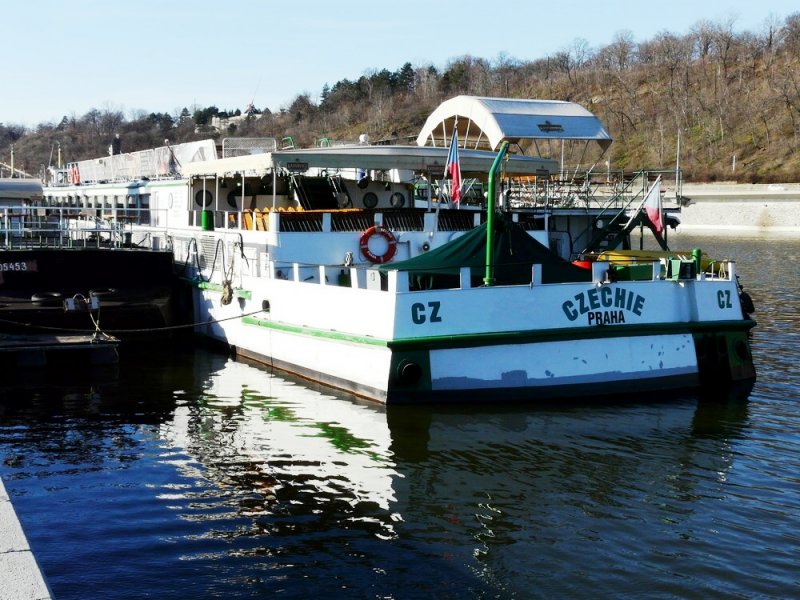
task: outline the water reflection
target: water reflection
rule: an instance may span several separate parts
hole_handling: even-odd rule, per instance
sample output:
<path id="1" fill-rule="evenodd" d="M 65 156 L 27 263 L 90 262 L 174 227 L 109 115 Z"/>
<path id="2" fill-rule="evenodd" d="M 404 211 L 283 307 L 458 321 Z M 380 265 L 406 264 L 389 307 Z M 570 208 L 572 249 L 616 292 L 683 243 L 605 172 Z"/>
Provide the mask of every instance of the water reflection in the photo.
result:
<path id="1" fill-rule="evenodd" d="M 552 486 L 561 485 L 564 473 L 582 473 L 582 487 L 589 482 L 600 490 L 629 485 L 638 468 L 654 469 L 653 460 L 659 460 L 658 470 L 665 473 L 696 463 L 690 457 L 694 440 L 718 442 L 719 472 L 728 468 L 728 443 L 740 434 L 747 419 L 747 403 L 741 395 L 726 398 L 685 395 L 665 402 L 584 404 L 565 407 L 509 407 L 488 409 L 440 407 L 381 407 L 318 391 L 253 367 L 228 360 L 207 379 L 197 402 L 178 402 L 173 419 L 160 425 L 159 436 L 207 468 L 206 477 L 263 495 L 268 509 L 273 510 L 283 502 L 320 508 L 332 501 L 355 512 L 370 510 L 397 513 L 385 524 L 384 534 L 391 535 L 394 522 L 429 493 L 431 482 L 441 476 L 452 489 L 499 489 L 495 485 L 476 484 L 470 477 L 492 477 L 529 486 L 531 473 L 541 480 L 534 486 L 538 495 L 550 494 L 541 484 L 545 474 L 553 473 Z M 418 499 L 408 484 L 422 482 L 424 491 Z M 428 472 L 417 481 L 409 473 L 418 475 L 421 467 Z"/>
<path id="2" fill-rule="evenodd" d="M 174 463 L 188 479 L 201 477 L 224 489 L 231 490 L 229 497 L 241 515 L 269 517 L 254 524 L 258 534 L 287 535 L 300 528 L 308 535 L 315 527 L 322 529 L 356 523 L 378 536 L 393 536 L 393 515 L 386 513 L 392 500 L 392 478 L 397 476 L 388 452 L 388 433 L 382 413 L 378 408 L 342 401 L 244 364 L 228 361 L 207 378 L 198 399 L 180 398 L 173 419 L 159 428 L 159 437 L 167 441 L 174 452 L 185 453 L 192 459 Z M 227 535 L 216 530 L 212 535 Z"/>
<path id="3" fill-rule="evenodd" d="M 722 487 L 737 457 L 732 445 L 747 432 L 748 408 L 746 401 L 685 396 L 662 402 L 536 407 L 515 406 L 489 410 L 436 407 L 385 408 L 314 389 L 224 357 L 200 352 L 174 359 L 167 367 L 123 367 L 118 381 L 60 393 L 53 390 L 6 390 L 1 397 L 0 448 L 5 458 L 1 473 L 14 495 L 29 495 L 21 511 L 32 509 L 43 522 L 56 517 L 54 506 L 70 506 L 67 536 L 93 530 L 92 544 L 70 547 L 74 555 L 44 551 L 42 560 L 60 598 L 79 588 L 69 564 L 77 558 L 90 565 L 100 556 L 114 557 L 122 534 L 126 551 L 124 566 L 114 565 L 143 587 L 159 585 L 148 572 L 155 556 L 175 577 L 161 597 L 182 597 L 189 588 L 197 598 L 219 592 L 231 595 L 281 590 L 290 595 L 309 591 L 391 596 L 406 588 L 410 595 L 525 595 L 534 580 L 547 593 L 586 594 L 588 581 L 613 585 L 613 577 L 659 579 L 653 565 L 629 560 L 633 555 L 676 552 L 664 538 L 664 528 L 689 536 L 699 504 L 726 496 Z M 614 573 L 580 564 L 575 557 L 599 554 L 618 566 Z M 81 575 L 103 580 L 100 566 Z M 53 536 L 34 522 L 32 535 Z M 47 480 L 46 491 L 36 490 L 35 480 Z M 121 512 L 131 520 L 120 527 Z"/>

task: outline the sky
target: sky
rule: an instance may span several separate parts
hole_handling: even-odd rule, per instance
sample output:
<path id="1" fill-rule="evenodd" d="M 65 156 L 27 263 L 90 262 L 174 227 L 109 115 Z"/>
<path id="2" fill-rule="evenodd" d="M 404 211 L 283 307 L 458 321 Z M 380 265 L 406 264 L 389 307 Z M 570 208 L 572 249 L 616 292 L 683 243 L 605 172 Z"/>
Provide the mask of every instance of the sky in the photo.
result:
<path id="1" fill-rule="evenodd" d="M 1 6 L 3 60 L 0 91 L 0 124 L 33 127 L 41 123 L 58 123 L 64 115 L 81 117 L 92 109 L 121 111 L 129 119 L 153 112 L 179 113 L 181 109 L 215 106 L 222 110 L 244 109 L 249 103 L 275 111 L 288 106 L 298 94 L 308 93 L 316 102 L 323 86 L 385 68 L 393 72 L 409 61 L 414 67 L 432 65 L 443 70 L 451 60 L 466 55 L 496 61 L 504 57 L 528 62 L 568 49 L 578 40 L 585 40 L 591 49 L 610 45 L 617 33 L 630 30 L 636 43 L 666 31 L 681 35 L 703 20 L 721 24 L 732 22 L 734 31 L 761 32 L 771 19 L 783 24 L 786 17 L 800 10 L 797 0 L 673 0 L 656 4 L 639 0 L 571 1 L 511 0 L 501 3 L 466 0 L 324 0 L 188 0 L 14 0 Z"/>

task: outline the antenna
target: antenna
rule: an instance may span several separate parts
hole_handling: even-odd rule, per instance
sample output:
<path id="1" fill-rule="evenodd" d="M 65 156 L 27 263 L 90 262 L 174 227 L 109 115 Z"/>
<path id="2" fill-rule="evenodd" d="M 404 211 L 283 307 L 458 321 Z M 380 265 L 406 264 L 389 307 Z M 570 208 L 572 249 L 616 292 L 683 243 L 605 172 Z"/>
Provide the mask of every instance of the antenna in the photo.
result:
<path id="1" fill-rule="evenodd" d="M 254 102 L 261 82 L 261 78 L 260 78 L 252 95 L 251 100 L 246 109 L 245 112 L 246 115 L 251 116 L 255 113 L 255 107 Z"/>

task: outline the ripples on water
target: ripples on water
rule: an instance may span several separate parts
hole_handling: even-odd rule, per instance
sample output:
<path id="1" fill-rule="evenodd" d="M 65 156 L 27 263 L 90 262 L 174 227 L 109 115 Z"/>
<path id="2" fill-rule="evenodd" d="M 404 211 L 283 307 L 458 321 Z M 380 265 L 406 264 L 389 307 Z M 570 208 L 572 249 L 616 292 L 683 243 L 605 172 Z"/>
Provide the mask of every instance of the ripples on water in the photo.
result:
<path id="1" fill-rule="evenodd" d="M 800 528 L 798 416 L 798 268 L 784 258 L 799 255 L 797 242 L 688 240 L 717 257 L 735 257 L 743 281 L 756 302 L 759 325 L 752 334 L 759 379 L 748 400 L 712 400 L 686 395 L 657 402 L 485 409 L 383 408 L 335 396 L 204 351 L 127 358 L 118 372 L 93 374 L 83 382 L 70 376 L 49 386 L 11 384 L 0 390 L 0 473 L 57 598 L 353 597 L 400 598 L 647 596 L 668 597 L 792 596 L 796 591 Z"/>

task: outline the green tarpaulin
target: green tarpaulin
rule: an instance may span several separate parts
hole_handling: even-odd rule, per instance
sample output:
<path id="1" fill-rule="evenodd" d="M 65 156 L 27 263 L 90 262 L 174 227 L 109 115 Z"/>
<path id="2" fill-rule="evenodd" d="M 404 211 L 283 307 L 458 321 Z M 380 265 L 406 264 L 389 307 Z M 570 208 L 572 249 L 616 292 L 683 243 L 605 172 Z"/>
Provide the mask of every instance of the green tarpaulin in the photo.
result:
<path id="1" fill-rule="evenodd" d="M 495 285 L 509 285 L 530 284 L 532 264 L 542 265 L 542 283 L 591 281 L 591 271 L 577 267 L 557 255 L 534 239 L 520 225 L 498 217 L 495 221 L 494 248 L 494 269 Z M 470 267 L 473 287 L 483 285 L 486 265 L 486 222 L 447 244 L 408 260 L 385 264 L 378 268 L 382 271 L 398 270 L 409 272 L 411 289 L 440 289 L 458 287 L 460 267 Z"/>

